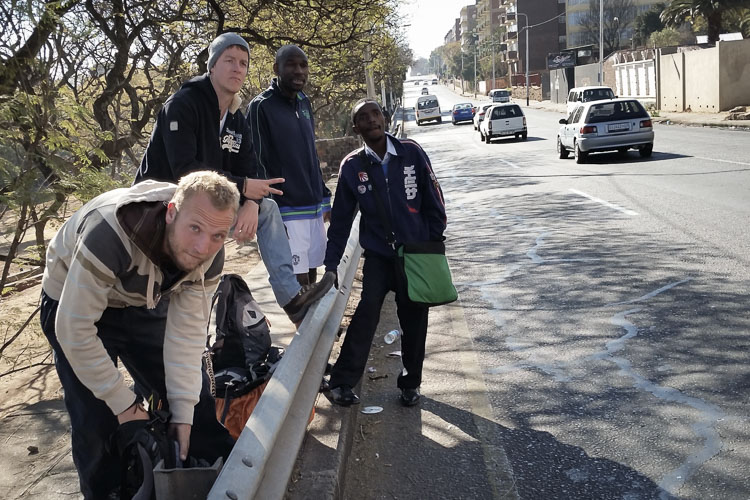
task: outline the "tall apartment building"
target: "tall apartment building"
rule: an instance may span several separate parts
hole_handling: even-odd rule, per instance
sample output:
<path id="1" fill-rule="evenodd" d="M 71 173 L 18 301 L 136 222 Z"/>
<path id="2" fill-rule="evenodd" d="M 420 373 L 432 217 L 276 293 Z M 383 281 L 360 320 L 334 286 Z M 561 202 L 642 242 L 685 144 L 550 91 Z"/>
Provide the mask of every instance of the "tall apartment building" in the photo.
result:
<path id="1" fill-rule="evenodd" d="M 466 50 L 472 43 L 471 39 L 473 34 L 476 30 L 477 20 L 477 5 L 466 5 L 461 9 L 460 14 L 461 44 L 462 50 Z"/>
<path id="2" fill-rule="evenodd" d="M 461 41 L 462 37 L 462 33 L 461 20 L 460 18 L 456 18 L 452 27 L 444 37 L 444 43 L 446 44 L 458 41 Z"/>
<path id="3" fill-rule="evenodd" d="M 594 33 L 593 41 L 587 34 L 589 30 L 581 23 L 588 17 L 592 0 L 567 0 L 567 47 L 571 48 L 593 43 L 598 46 L 598 33 Z M 654 5 L 665 0 L 631 0 L 635 8 L 634 16 L 637 16 L 648 10 Z M 613 21 L 611 18 L 617 14 L 616 5 L 605 1 L 604 6 L 604 26 L 610 26 Z M 630 45 L 634 30 L 634 24 L 632 21 L 628 26 L 622 29 L 620 33 L 621 45 L 626 47 Z M 599 5 L 595 1 L 594 6 Z M 598 11 L 595 8 L 595 15 Z"/>
<path id="4" fill-rule="evenodd" d="M 504 22 L 505 30 L 504 41 L 507 52 L 506 56 L 514 74 L 526 73 L 526 39 L 525 26 L 531 26 L 528 36 L 529 44 L 528 62 L 530 73 L 547 70 L 547 54 L 555 54 L 566 48 L 565 0 L 504 0 L 502 4 L 504 8 Z"/>

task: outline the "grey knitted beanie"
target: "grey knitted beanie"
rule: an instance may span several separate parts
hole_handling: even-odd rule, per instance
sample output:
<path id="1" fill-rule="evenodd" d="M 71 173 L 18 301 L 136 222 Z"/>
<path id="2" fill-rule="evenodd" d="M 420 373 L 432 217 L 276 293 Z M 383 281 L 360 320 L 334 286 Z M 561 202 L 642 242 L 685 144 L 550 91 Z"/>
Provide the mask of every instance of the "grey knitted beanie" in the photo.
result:
<path id="1" fill-rule="evenodd" d="M 245 49 L 249 56 L 250 50 L 249 45 L 238 33 L 228 32 L 220 35 L 212 41 L 208 49 L 209 53 L 209 58 L 207 67 L 209 71 L 216 63 L 223 52 L 230 46 L 237 45 Z"/>

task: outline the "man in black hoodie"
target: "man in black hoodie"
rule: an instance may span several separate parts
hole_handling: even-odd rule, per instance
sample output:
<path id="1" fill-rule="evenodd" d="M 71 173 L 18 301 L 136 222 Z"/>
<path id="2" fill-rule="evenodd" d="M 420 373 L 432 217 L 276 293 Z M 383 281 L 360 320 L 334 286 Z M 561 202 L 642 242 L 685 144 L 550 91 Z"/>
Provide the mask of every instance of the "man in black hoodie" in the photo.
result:
<path id="1" fill-rule="evenodd" d="M 247 118 L 260 174 L 264 177 L 284 178 L 283 194 L 275 193 L 274 199 L 278 203 L 282 219 L 289 235 L 293 267 L 298 280 L 303 285 L 315 283 L 317 276 L 317 267 L 322 266 L 325 253 L 326 235 L 324 223 L 330 216 L 330 191 L 324 183 L 316 148 L 314 117 L 310 101 L 302 90 L 307 81 L 309 70 L 308 58 L 304 51 L 296 45 L 283 45 L 277 52 L 273 68 L 276 75 L 267 89 L 254 98 L 247 108 Z"/>
<path id="2" fill-rule="evenodd" d="M 223 33 L 209 45 L 208 73 L 190 80 L 168 99 L 159 114 L 148 146 L 136 175 L 135 183 L 147 178 L 175 182 L 187 172 L 209 168 L 221 173 L 236 183 L 241 194 L 241 204 L 233 236 L 239 241 L 253 239 L 257 229 L 260 254 L 269 273 L 269 280 L 277 300 L 294 323 L 299 324 L 312 303 L 321 298 L 334 282 L 330 275 L 311 287 L 302 288 L 294 274 L 288 239 L 276 202 L 266 196 L 284 194 L 272 185 L 284 182 L 283 178 L 259 179 L 250 134 L 244 117 L 239 109 L 241 100 L 238 94 L 247 75 L 249 55 L 249 46 L 243 38 L 235 33 Z"/>

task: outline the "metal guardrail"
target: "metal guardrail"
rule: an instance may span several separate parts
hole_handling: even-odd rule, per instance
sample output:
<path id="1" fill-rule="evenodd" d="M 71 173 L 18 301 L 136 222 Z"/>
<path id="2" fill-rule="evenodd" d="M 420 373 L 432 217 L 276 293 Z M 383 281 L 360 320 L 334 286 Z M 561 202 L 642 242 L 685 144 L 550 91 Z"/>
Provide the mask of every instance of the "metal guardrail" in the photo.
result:
<path id="1" fill-rule="evenodd" d="M 339 289 L 332 289 L 308 312 L 263 393 L 237 441 L 227 461 L 208 495 L 208 500 L 222 500 L 279 499 L 283 497 L 307 428 L 308 421 L 318 392 L 328 358 L 345 310 L 361 253 L 359 242 L 359 214 L 354 221 L 345 252 L 338 269 Z"/>

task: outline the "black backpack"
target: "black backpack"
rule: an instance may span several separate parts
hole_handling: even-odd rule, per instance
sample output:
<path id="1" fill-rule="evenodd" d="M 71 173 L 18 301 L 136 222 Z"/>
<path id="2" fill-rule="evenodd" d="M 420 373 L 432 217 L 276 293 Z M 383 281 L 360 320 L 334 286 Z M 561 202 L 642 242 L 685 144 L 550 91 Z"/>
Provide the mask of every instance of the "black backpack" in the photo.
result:
<path id="1" fill-rule="evenodd" d="M 269 324 L 259 305 L 253 297 L 244 279 L 236 274 L 224 274 L 213 297 L 211 311 L 215 313 L 216 337 L 212 344 L 210 331 L 208 341 L 210 365 L 209 374 L 216 383 L 211 385 L 214 397 L 231 399 L 247 393 L 269 379 L 283 352 L 282 348 L 272 347 Z"/>

